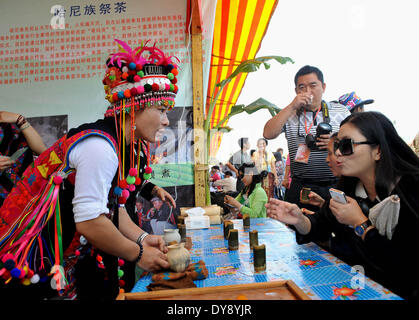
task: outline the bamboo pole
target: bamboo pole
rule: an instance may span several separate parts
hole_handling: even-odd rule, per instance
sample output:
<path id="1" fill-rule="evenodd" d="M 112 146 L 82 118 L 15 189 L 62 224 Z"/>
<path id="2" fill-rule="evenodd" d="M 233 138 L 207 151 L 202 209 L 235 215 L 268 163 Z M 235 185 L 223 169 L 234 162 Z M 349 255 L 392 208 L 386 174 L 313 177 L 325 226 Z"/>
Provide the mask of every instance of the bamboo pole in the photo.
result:
<path id="1" fill-rule="evenodd" d="M 191 43 L 192 73 L 193 95 L 193 112 L 194 134 L 194 178 L 195 200 L 195 206 L 202 206 L 206 205 L 206 189 L 208 182 L 207 176 L 208 168 L 205 155 L 206 151 L 205 136 L 203 133 L 204 121 L 203 85 L 203 80 L 202 41 L 201 13 L 199 0 L 192 0 Z"/>

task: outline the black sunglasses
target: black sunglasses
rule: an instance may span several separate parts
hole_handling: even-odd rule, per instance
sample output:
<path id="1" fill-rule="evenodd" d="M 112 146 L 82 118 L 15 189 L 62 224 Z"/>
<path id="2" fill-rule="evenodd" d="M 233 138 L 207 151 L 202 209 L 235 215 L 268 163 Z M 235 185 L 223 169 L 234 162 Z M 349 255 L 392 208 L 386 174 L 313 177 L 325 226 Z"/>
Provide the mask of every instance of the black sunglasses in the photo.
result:
<path id="1" fill-rule="evenodd" d="M 346 138 L 339 141 L 337 140 L 334 141 L 334 150 L 335 154 L 338 149 L 340 149 L 339 150 L 343 156 L 347 156 L 353 154 L 354 150 L 353 145 L 366 144 L 373 145 L 377 143 L 370 141 L 356 142 L 349 138 Z"/>

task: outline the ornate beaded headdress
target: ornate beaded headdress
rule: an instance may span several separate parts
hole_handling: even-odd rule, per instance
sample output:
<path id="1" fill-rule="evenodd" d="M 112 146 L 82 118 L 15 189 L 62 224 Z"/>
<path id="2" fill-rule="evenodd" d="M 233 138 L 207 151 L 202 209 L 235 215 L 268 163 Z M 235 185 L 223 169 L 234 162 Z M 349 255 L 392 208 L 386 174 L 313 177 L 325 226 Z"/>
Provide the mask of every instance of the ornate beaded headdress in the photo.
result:
<path id="1" fill-rule="evenodd" d="M 132 106 L 137 110 L 149 106 L 159 104 L 167 106 L 171 109 L 174 105 L 174 101 L 178 88 L 176 84 L 178 72 L 177 65 L 173 62 L 173 58 L 179 60 L 175 57 L 167 57 L 161 50 L 154 46 L 147 46 L 147 42 L 132 50 L 125 42 L 115 39 L 119 45 L 120 51 L 111 55 L 107 61 L 107 68 L 103 83 L 106 94 L 106 98 L 111 104 L 106 111 L 105 116 L 111 116 L 123 109 L 129 113 Z"/>
<path id="2" fill-rule="evenodd" d="M 125 113 L 131 114 L 131 137 L 134 137 L 135 124 L 134 119 L 134 112 L 150 106 L 162 105 L 172 109 L 178 88 L 177 84 L 178 67 L 173 61 L 176 57 L 168 57 L 159 49 L 155 46 L 147 46 L 148 41 L 133 49 L 121 40 L 115 39 L 119 46 L 119 52 L 110 55 L 106 63 L 107 69 L 103 81 L 106 97 L 110 104 L 104 117 L 114 117 L 119 126 L 117 133 L 119 144 L 119 150 L 125 150 Z M 123 205 L 129 196 L 129 192 L 135 190 L 135 185 L 141 184 L 139 162 L 137 164 L 137 169 L 134 168 L 134 139 L 131 139 L 130 154 L 130 166 L 129 175 L 124 179 L 125 154 L 119 159 L 118 178 L 118 185 L 114 191 L 118 198 L 119 205 Z M 150 159 L 149 149 L 143 141 L 138 141 L 137 162 L 142 149 L 147 156 L 147 165 L 143 178 L 146 180 L 150 179 L 152 170 L 149 165 Z"/>

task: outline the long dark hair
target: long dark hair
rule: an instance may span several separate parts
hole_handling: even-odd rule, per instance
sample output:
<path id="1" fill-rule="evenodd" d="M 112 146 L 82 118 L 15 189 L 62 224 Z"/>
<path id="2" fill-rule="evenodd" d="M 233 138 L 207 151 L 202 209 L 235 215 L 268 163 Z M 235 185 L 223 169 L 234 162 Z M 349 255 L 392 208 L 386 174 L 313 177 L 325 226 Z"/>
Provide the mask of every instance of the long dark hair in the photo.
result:
<path id="1" fill-rule="evenodd" d="M 253 173 L 252 180 L 252 181 L 249 186 L 247 186 L 241 191 L 241 195 L 242 194 L 248 193 L 249 196 L 253 191 L 257 183 L 260 183 L 268 174 L 268 172 L 264 170 L 260 172 L 258 170 L 256 167 L 254 162 L 249 162 L 251 163 L 245 163 L 238 169 L 239 175 L 243 175 L 247 173 Z"/>
<path id="2" fill-rule="evenodd" d="M 363 112 L 352 114 L 342 121 L 341 126 L 348 123 L 354 125 L 365 137 L 369 141 L 375 142 L 380 148 L 380 160 L 377 162 L 375 174 L 375 186 L 377 194 L 381 200 L 387 197 L 391 191 L 389 188 L 390 185 L 396 185 L 399 178 L 405 175 L 419 176 L 419 158 L 407 144 L 403 140 L 398 134 L 390 120 L 381 113 L 377 112 Z M 350 186 L 354 189 L 358 179 L 351 177 L 342 177 L 340 184 L 345 188 Z"/>

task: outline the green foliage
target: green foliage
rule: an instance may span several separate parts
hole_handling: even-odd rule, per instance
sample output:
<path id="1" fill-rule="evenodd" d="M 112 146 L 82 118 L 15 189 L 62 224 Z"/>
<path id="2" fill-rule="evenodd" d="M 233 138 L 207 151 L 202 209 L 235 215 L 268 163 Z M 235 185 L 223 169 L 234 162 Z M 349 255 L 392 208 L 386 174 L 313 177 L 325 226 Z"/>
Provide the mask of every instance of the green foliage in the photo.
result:
<path id="1" fill-rule="evenodd" d="M 292 59 L 288 57 L 274 56 L 265 56 L 244 61 L 238 65 L 236 69 L 225 79 L 215 85 L 211 96 L 209 109 L 204 124 L 204 132 L 207 138 L 207 143 L 205 159 L 208 164 L 208 160 L 211 137 L 211 132 L 219 131 L 224 132 L 230 132 L 232 128 L 222 125 L 226 122 L 233 116 L 240 113 L 245 112 L 248 114 L 252 114 L 257 111 L 263 109 L 268 109 L 272 116 L 278 113 L 280 109 L 273 105 L 265 104 L 259 104 L 244 106 L 246 105 L 236 105 L 232 107 L 228 115 L 223 119 L 210 131 L 210 125 L 214 108 L 219 97 L 226 85 L 241 73 L 248 73 L 257 71 L 262 64 L 267 71 L 270 67 L 268 61 L 273 60 L 281 64 L 294 63 Z M 206 188 L 206 194 L 207 198 L 206 201 L 209 206 L 210 203 L 210 197 L 209 188 Z M 215 88 L 220 88 L 215 96 Z"/>
<path id="2" fill-rule="evenodd" d="M 223 132 L 229 132 L 233 129 L 229 127 L 224 127 L 223 124 L 229 120 L 233 116 L 245 112 L 248 114 L 252 114 L 258 111 L 263 109 L 267 109 L 273 117 L 282 110 L 275 105 L 271 104 L 258 103 L 259 101 L 266 102 L 262 97 L 255 102 L 251 104 L 246 106 L 242 104 L 233 106 L 230 111 L 228 115 L 219 122 L 213 129 Z"/>
<path id="3" fill-rule="evenodd" d="M 241 73 L 245 73 L 254 72 L 258 70 L 262 64 L 266 69 L 270 69 L 270 64 L 267 63 L 267 61 L 272 60 L 276 61 L 281 64 L 284 64 L 288 62 L 293 63 L 295 62 L 289 57 L 273 56 L 265 56 L 244 61 L 238 65 L 236 69 L 225 79 L 218 83 L 214 86 L 214 90 L 211 97 L 209 110 L 205 120 L 204 127 L 205 132 L 209 133 L 210 122 L 214 108 L 219 96 L 222 92 L 225 86 L 234 78 Z M 219 90 L 214 97 L 215 88 L 219 86 Z"/>

